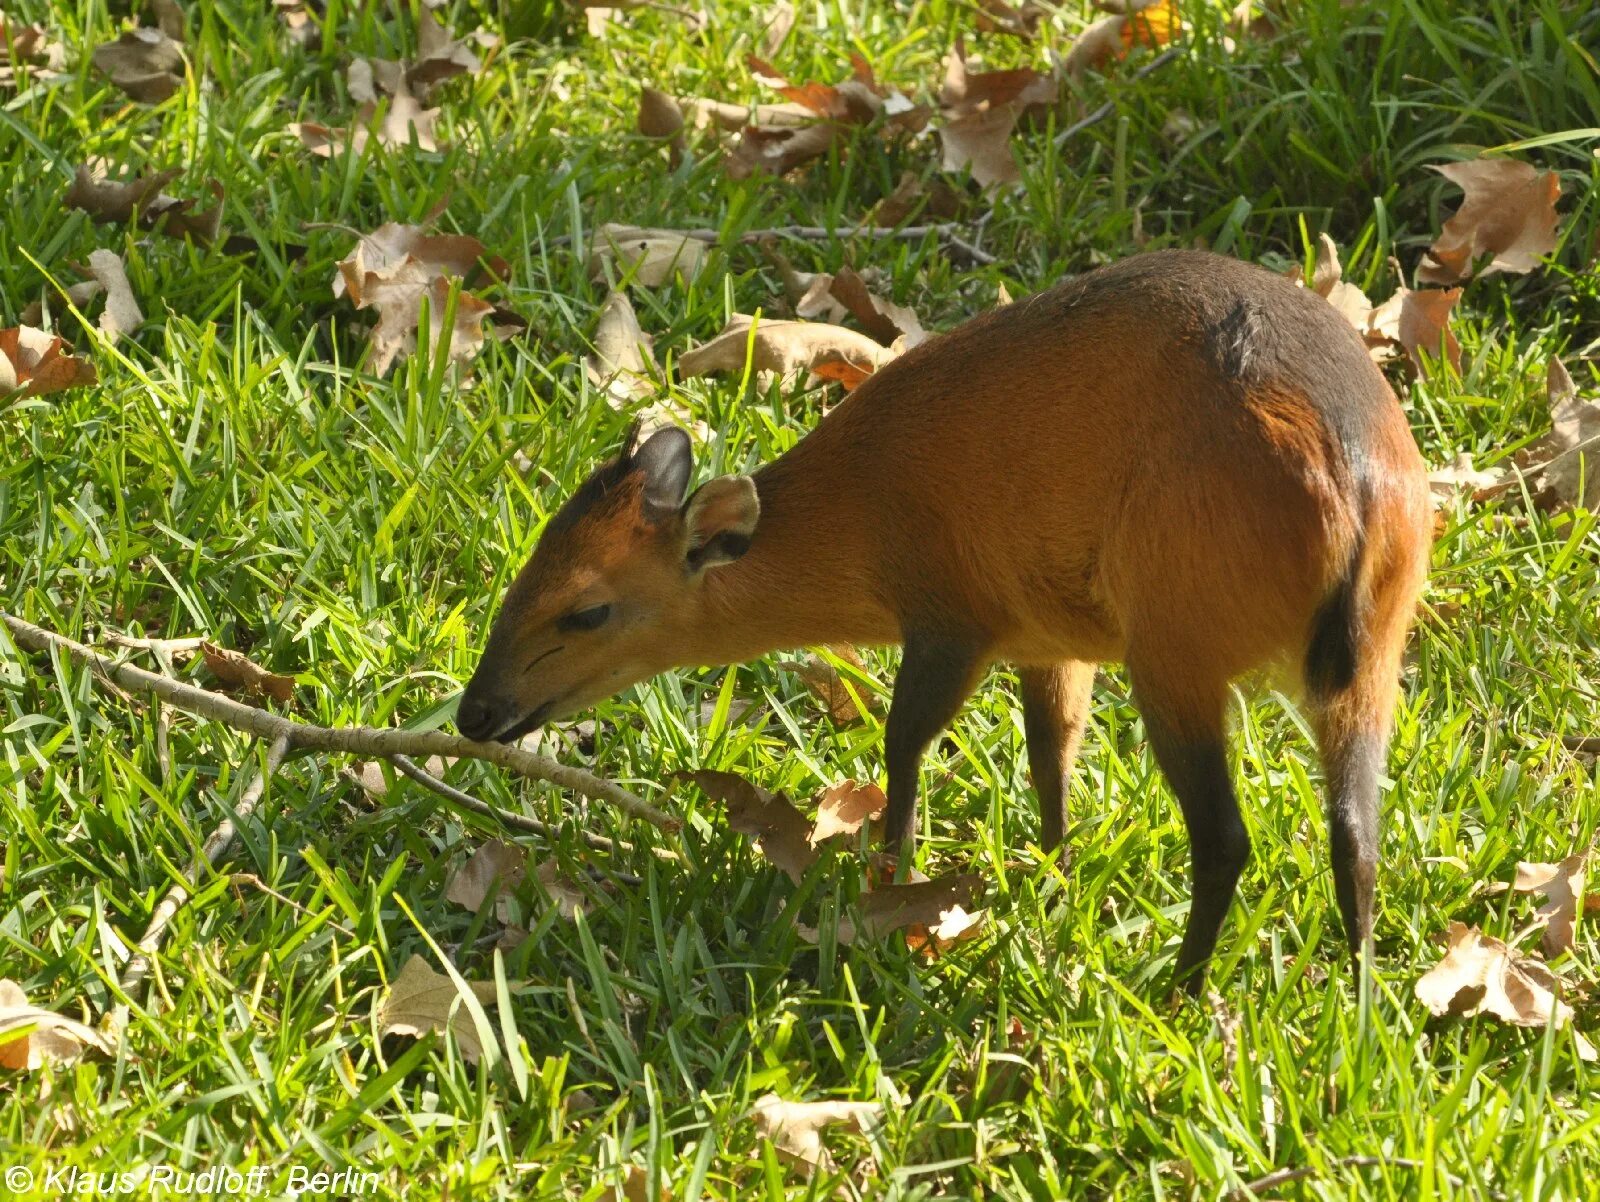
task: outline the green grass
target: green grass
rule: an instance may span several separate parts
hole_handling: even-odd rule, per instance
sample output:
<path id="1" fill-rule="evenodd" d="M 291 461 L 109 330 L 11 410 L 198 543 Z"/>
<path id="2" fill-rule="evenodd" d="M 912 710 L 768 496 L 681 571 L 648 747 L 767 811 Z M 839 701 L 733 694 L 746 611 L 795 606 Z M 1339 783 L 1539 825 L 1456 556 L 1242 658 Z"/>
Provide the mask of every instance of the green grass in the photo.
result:
<path id="1" fill-rule="evenodd" d="M 1600 822 L 1592 768 L 1560 749 L 1559 735 L 1600 731 L 1594 675 L 1600 547 L 1590 513 L 1525 514 L 1507 505 L 1447 509 L 1424 621 L 1412 645 L 1384 815 L 1377 987 L 1368 1011 L 1355 1004 L 1337 928 L 1315 767 L 1302 721 L 1272 697 L 1240 701 L 1235 728 L 1241 798 L 1256 845 L 1213 974 L 1236 1041 L 1209 1005 L 1165 1006 L 1164 987 L 1188 902 L 1186 838 L 1117 669 L 1104 672 L 1074 792 L 1071 869 L 1041 861 L 1013 681 L 998 673 L 926 764 L 924 867 L 987 877 L 988 931 L 930 964 L 893 942 L 817 952 L 791 922 L 848 902 L 856 876 L 835 853 L 794 889 L 691 788 L 661 802 L 688 820 L 677 863 L 656 858 L 657 833 L 472 762 L 449 778 L 494 803 L 564 823 L 543 856 L 643 878 L 600 891 L 580 924 L 528 897 L 529 939 L 501 954 L 510 1055 L 476 1068 L 445 1043 L 378 1037 L 374 1006 L 412 952 L 493 978 L 495 923 L 442 900 L 449 872 L 494 829 L 402 781 L 375 807 L 327 757 L 291 761 L 232 861 L 281 896 L 211 877 L 179 917 L 117 1059 L 0 1081 L 0 1159 L 34 1168 L 267 1167 L 281 1194 L 291 1165 L 376 1171 L 381 1197 L 596 1197 L 631 1164 L 674 1199 L 831 1195 L 780 1166 L 745 1116 L 758 1095 L 883 1101 L 882 1130 L 830 1141 L 860 1195 L 1207 1199 L 1279 1167 L 1314 1169 L 1279 1197 L 1587 1198 L 1600 1145 L 1596 1069 L 1578 1062 L 1570 1034 L 1429 1019 L 1410 991 L 1452 918 L 1509 937 L 1532 906 L 1483 886 L 1587 844 Z M 638 82 L 742 101 L 759 95 L 740 65 L 761 25 L 753 7 L 714 0 L 702 33 L 660 10 L 634 12 L 594 43 L 539 4 L 447 5 L 446 25 L 510 35 L 488 70 L 442 89 L 444 151 L 313 161 L 285 129 L 294 120 L 347 121 L 342 67 L 352 54 L 396 54 L 409 35 L 384 6 L 333 0 L 323 46 L 295 48 L 264 3 L 198 0 L 188 6 L 196 84 L 155 109 L 128 105 L 87 67 L 3 99 L 0 325 L 100 245 L 122 253 L 149 321 L 131 342 L 93 350 L 103 383 L 41 402 L 0 401 L 0 606 L 64 632 L 206 633 L 299 680 L 296 713 L 324 723 L 443 724 L 500 593 L 555 505 L 625 430 L 580 370 L 601 290 L 568 246 L 601 222 L 719 227 L 731 237 L 717 269 L 634 299 L 664 359 L 781 295 L 770 266 L 733 234 L 788 223 L 851 226 L 909 169 L 931 178 L 937 154 L 927 141 L 886 148 L 870 133 L 788 181 L 729 182 L 705 139 L 678 168 L 632 131 Z M 1019 135 L 1024 188 L 995 204 L 981 235 L 995 266 L 958 267 L 933 243 L 797 243 L 784 248 L 802 271 L 874 265 L 932 329 L 1134 249 L 1135 208 L 1153 245 L 1207 243 L 1278 267 L 1302 258 L 1324 228 L 1346 249 L 1347 276 L 1386 297 L 1393 254 L 1411 271 L 1458 194 L 1425 164 L 1554 134 L 1520 156 L 1564 173 L 1562 247 L 1543 273 L 1471 284 L 1460 311 L 1463 377 L 1398 383 L 1426 457 L 1506 455 L 1547 428 L 1542 368 L 1558 352 L 1592 394 L 1600 338 L 1598 18 L 1586 1 L 1305 0 L 1282 41 L 1223 50 L 1223 12 L 1186 0 L 1189 51 L 1140 82 L 1090 76 L 1082 99 L 1117 111 L 1056 153 L 1048 129 Z M 261 749 L 219 725 L 173 717 L 170 774 L 158 762 L 156 713 L 97 688 L 85 671 L 0 650 L 0 803 L 4 836 L 0 968 L 44 1006 L 109 1011 L 117 956 L 233 803 Z M 671 673 L 601 708 L 592 743 L 574 737 L 561 753 L 657 798 L 677 769 L 722 767 L 795 795 L 881 771 L 878 719 L 833 727 L 793 675 L 767 660 L 723 673 Z M 329 287 L 352 228 L 417 219 L 447 200 L 441 227 L 477 235 L 514 268 L 500 300 L 530 320 L 526 335 L 488 348 L 461 389 L 416 359 L 381 381 L 362 372 L 362 321 Z M 973 31 L 973 10 L 950 0 L 807 4 L 776 64 L 797 79 L 840 79 L 853 48 L 908 92 L 931 92 L 956 33 L 997 65 L 1046 61 L 1041 48 Z M 75 165 L 99 155 L 128 170 L 180 166 L 179 196 L 225 189 L 227 226 L 267 245 L 240 257 L 89 220 L 59 203 Z M 715 432 L 702 473 L 766 461 L 813 426 L 829 396 L 696 379 L 673 394 Z M 103 4 L 15 5 L 78 48 L 114 34 Z M 1581 991 L 1595 987 L 1600 940 L 1586 926 L 1560 969 Z M 1074 0 L 1046 28 L 1058 50 L 1090 14 Z M 872 652 L 866 677 L 886 699 L 896 657 Z M 631 853 L 588 852 L 582 830 L 630 839 Z M 758 708 L 728 724 L 710 706 L 724 691 Z M 1196 128 L 1175 142 L 1162 129 L 1180 108 Z M 71 314 L 61 328 L 81 348 L 95 340 Z"/>

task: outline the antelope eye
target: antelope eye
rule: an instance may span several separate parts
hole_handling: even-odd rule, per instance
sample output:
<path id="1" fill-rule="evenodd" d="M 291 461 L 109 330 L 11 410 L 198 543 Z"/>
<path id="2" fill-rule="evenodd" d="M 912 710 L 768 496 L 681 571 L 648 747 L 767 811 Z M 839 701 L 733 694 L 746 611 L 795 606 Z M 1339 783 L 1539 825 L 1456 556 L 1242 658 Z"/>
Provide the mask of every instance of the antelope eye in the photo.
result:
<path id="1" fill-rule="evenodd" d="M 572 612 L 562 617 L 557 624 L 561 629 L 567 631 L 592 631 L 604 624 L 610 616 L 611 608 L 609 604 L 603 604 Z"/>

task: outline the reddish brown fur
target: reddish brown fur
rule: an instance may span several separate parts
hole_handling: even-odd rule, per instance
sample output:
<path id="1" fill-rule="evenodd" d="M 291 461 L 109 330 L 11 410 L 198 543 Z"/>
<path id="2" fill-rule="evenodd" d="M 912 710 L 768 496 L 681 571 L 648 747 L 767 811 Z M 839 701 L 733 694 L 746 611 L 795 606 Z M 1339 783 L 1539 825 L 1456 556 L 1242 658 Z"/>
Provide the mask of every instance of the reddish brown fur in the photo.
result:
<path id="1" fill-rule="evenodd" d="M 1037 683 L 1035 710 L 1064 728 L 1065 755 L 1051 750 L 1047 769 L 1069 762 L 1081 728 L 1081 662 L 1127 661 L 1148 726 L 1163 737 L 1169 776 L 1186 752 L 1219 740 L 1229 680 L 1268 663 L 1303 664 L 1324 602 L 1351 578 L 1356 672 L 1348 687 L 1307 699 L 1333 777 L 1360 737 L 1386 739 L 1403 641 L 1424 576 L 1430 525 L 1423 466 L 1398 403 L 1345 320 L 1313 293 L 1235 261 L 1178 252 L 1139 257 L 979 318 L 910 352 L 869 379 L 794 449 L 754 474 L 760 516 L 744 555 L 702 572 L 684 572 L 685 524 L 642 517 L 635 475 L 566 514 L 514 586 L 493 634 L 490 679 L 530 709 L 558 696 L 547 714 L 571 710 L 670 666 L 741 662 L 779 648 L 830 643 L 885 644 L 911 640 L 956 704 L 991 661 L 1011 662 Z M 549 628 L 559 614 L 593 599 L 616 599 L 628 618 L 575 656 Z M 560 642 L 560 653 L 506 684 L 506 673 Z M 1216 793 L 1214 766 L 1178 792 Z M 1240 856 L 1238 837 L 1218 852 L 1217 879 Z M 891 717 L 891 796 L 897 754 Z M 942 725 L 932 710 L 918 724 Z"/>

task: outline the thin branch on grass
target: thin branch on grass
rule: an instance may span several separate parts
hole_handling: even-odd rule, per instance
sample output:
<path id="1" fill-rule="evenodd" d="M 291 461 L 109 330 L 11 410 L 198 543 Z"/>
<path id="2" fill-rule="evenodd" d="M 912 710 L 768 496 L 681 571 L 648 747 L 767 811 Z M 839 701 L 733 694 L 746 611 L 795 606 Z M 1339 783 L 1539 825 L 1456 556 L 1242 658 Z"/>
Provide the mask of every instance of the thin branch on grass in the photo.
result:
<path id="1" fill-rule="evenodd" d="M 253 815 L 265 791 L 268 782 L 281 765 L 291 749 L 291 742 L 286 734 L 274 738 L 268 750 L 264 767 L 249 783 L 242 794 L 234 816 L 224 819 L 208 837 L 188 872 L 188 880 L 173 883 L 157 906 L 122 976 L 120 987 L 125 994 L 131 994 L 143 981 L 171 921 L 192 894 L 193 883 L 209 868 L 214 868 L 230 850 L 237 834 L 236 819 L 247 819 Z"/>
<path id="2" fill-rule="evenodd" d="M 1600 754 L 1600 736 L 1563 736 L 1561 741 L 1564 747 L 1568 750 L 1581 753 Z"/>
<path id="3" fill-rule="evenodd" d="M 1088 115 L 1068 127 L 1056 136 L 1054 145 L 1058 149 L 1074 136 L 1088 129 L 1109 117 L 1116 111 L 1115 102 L 1108 100 Z M 1179 48 L 1174 47 L 1166 50 L 1136 71 L 1130 78 L 1131 81 L 1137 81 L 1149 75 L 1177 57 L 1180 52 Z"/>
<path id="4" fill-rule="evenodd" d="M 1228 1202 L 1255 1202 L 1261 1193 L 1317 1175 L 1322 1169 L 1306 1166 L 1289 1169 L 1280 1169 L 1246 1183 L 1226 1195 Z M 1425 1166 L 1419 1160 L 1403 1158 L 1354 1155 L 1337 1158 L 1329 1163 L 1328 1168 L 1359 1167 L 1380 1167 L 1403 1168 L 1420 1170 Z M 1436 1169 L 1439 1174 L 1457 1187 L 1464 1185 L 1462 1179 Z"/>
<path id="5" fill-rule="evenodd" d="M 198 650 L 206 640 L 204 636 L 190 636 L 175 638 L 137 637 L 114 631 L 104 631 L 100 640 L 108 645 L 135 650 L 142 650 L 168 654 L 191 653 Z"/>
<path id="6" fill-rule="evenodd" d="M 789 225 L 744 231 L 735 240 L 742 244 L 751 244 L 770 238 L 785 238 L 810 241 L 857 238 L 916 241 L 928 236 L 935 236 L 968 256 L 978 264 L 991 264 L 997 261 L 994 256 L 958 236 L 967 228 L 958 222 L 899 227 L 865 226 L 844 229 L 820 226 Z M 718 243 L 724 240 L 723 232 L 709 227 L 670 231 L 699 242 Z M 558 235 L 547 240 L 547 245 L 558 246 L 571 244 L 572 235 Z"/>
<path id="7" fill-rule="evenodd" d="M 682 823 L 612 781 L 510 745 L 479 742 L 441 733 L 360 727 L 326 727 L 292 720 L 131 665 L 118 663 L 73 640 L 1 612 L 0 619 L 20 648 L 40 654 L 54 649 L 95 670 L 98 678 L 125 689 L 152 694 L 173 707 L 267 739 L 286 739 L 290 751 L 322 751 L 388 758 L 397 754 L 425 759 L 432 755 L 480 759 L 536 780 L 541 780 L 589 798 L 605 802 L 670 834 L 679 831 Z"/>

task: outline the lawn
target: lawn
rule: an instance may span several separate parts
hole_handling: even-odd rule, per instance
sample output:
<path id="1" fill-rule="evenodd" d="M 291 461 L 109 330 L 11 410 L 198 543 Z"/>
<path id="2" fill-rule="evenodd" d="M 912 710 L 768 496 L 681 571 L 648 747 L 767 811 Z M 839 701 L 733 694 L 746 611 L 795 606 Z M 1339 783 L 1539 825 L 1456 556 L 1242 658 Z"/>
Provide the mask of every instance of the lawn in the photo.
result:
<path id="1" fill-rule="evenodd" d="M 1385 800 L 1373 988 L 1357 996 L 1337 919 L 1316 767 L 1304 721 L 1272 691 L 1240 692 L 1232 727 L 1240 797 L 1255 846 L 1203 1000 L 1169 1005 L 1166 982 L 1188 907 L 1187 839 L 1118 667 L 1103 670 L 1073 792 L 1069 866 L 1042 855 L 1014 678 L 997 672 L 924 764 L 921 870 L 981 876 L 983 926 L 933 956 L 897 935 L 842 944 L 836 923 L 855 906 L 864 843 L 837 839 L 795 885 L 681 771 L 722 769 L 800 802 L 845 779 L 881 780 L 881 725 L 898 653 L 837 662 L 862 705 L 828 709 L 789 657 L 663 676 L 539 738 L 542 751 L 616 781 L 685 821 L 677 836 L 476 760 L 450 765 L 447 780 L 490 805 L 556 826 L 553 836 L 522 834 L 348 756 L 297 755 L 276 771 L 227 860 L 197 878 L 139 989 L 121 987 L 128 949 L 265 761 L 263 741 L 116 690 L 65 658 L 24 654 L 0 634 L 0 969 L 37 1005 L 92 1024 L 126 1011 L 107 1053 L 0 1075 L 0 1168 L 17 1197 L 58 1197 L 66 1173 L 237 1170 L 270 1196 L 669 1199 L 783 1197 L 1217 1198 L 1283 1170 L 1262 1198 L 1591 1198 L 1600 1157 L 1600 1069 L 1580 1058 L 1578 1031 L 1600 1041 L 1600 940 L 1590 922 L 1551 964 L 1577 1017 L 1561 1028 L 1432 1016 L 1413 991 L 1459 921 L 1541 958 L 1535 898 L 1505 888 L 1520 862 L 1561 862 L 1600 830 L 1593 764 L 1562 737 L 1600 734 L 1600 534 L 1584 506 L 1550 505 L 1520 480 L 1490 497 L 1442 496 L 1430 588 L 1410 647 Z M 717 129 L 686 129 L 681 155 L 636 131 L 640 85 L 742 105 L 782 99 L 744 61 L 755 52 L 793 81 L 839 82 L 859 53 L 882 85 L 931 103 L 958 36 L 975 66 L 1049 68 L 1097 12 L 1067 0 L 1028 38 L 980 28 L 981 4 L 804 0 L 780 44 L 761 5 L 708 0 L 698 21 L 668 4 L 619 12 L 600 33 L 548 0 L 447 0 L 436 14 L 481 64 L 436 84 L 436 143 L 314 154 L 293 124 L 351 125 L 351 60 L 416 56 L 416 8 L 333 0 L 312 16 L 243 0 L 183 3 L 182 60 L 166 100 L 136 104 L 90 64 L 90 49 L 166 9 L 22 0 L 7 11 L 65 46 L 61 62 L 1 87 L 0 326 L 49 323 L 99 372 L 97 385 L 0 401 L 0 609 L 73 638 L 205 636 L 296 682 L 275 711 L 320 724 L 446 728 L 502 593 L 557 505 L 622 439 L 632 418 L 584 369 L 608 286 L 590 275 L 588 249 L 601 223 L 719 231 L 699 272 L 626 287 L 666 378 L 634 407 L 664 403 L 697 429 L 699 477 L 751 467 L 790 448 L 840 396 L 840 385 L 732 374 L 678 379 L 671 365 L 739 313 L 787 314 L 779 267 L 748 232 L 804 225 L 838 233 L 776 242 L 798 272 L 858 271 L 932 331 L 1141 248 L 1199 244 L 1286 271 L 1333 237 L 1349 280 L 1380 301 L 1413 275 L 1462 193 L 1429 166 L 1496 152 L 1561 175 L 1557 248 L 1534 270 L 1472 279 L 1451 316 L 1461 364 L 1387 365 L 1427 461 L 1501 469 L 1550 430 L 1546 364 L 1561 355 L 1584 398 L 1600 396 L 1600 13 L 1586 0 L 1288 0 L 1272 37 L 1230 33 L 1227 6 L 1183 0 L 1175 55 L 1142 47 L 1063 82 L 1059 106 L 1014 134 L 1020 181 L 985 193 L 961 170 L 941 174 L 938 136 L 856 127 L 783 178 L 729 175 Z M 380 376 L 364 312 L 332 287 L 358 236 L 392 221 L 475 237 L 508 268 L 474 293 L 518 318 L 458 368 L 432 339 Z M 101 222 L 64 202 L 77 168 L 100 159 L 115 178 L 174 168 L 166 193 L 223 212 L 216 238 L 171 236 L 136 215 Z M 457 1037 L 386 1032 L 385 996 L 412 956 L 495 988 L 458 1012 Z M 809 1175 L 760 1134 L 751 1110 L 765 1096 L 877 1104 L 874 1121 L 824 1131 L 833 1166 Z M 97 248 L 121 256 L 144 322 L 118 339 L 56 296 Z M 470 909 L 445 895 L 468 856 L 497 837 L 524 845 L 550 878 Z M 957 234 L 851 236 L 909 171 L 929 203 L 905 224 L 956 223 Z M 216 688 L 201 659 L 124 649 L 107 653 Z"/>

